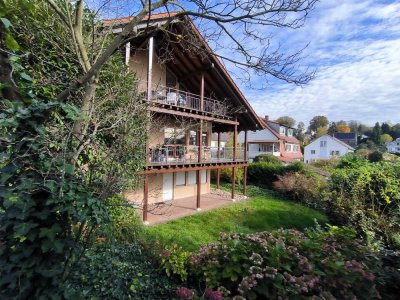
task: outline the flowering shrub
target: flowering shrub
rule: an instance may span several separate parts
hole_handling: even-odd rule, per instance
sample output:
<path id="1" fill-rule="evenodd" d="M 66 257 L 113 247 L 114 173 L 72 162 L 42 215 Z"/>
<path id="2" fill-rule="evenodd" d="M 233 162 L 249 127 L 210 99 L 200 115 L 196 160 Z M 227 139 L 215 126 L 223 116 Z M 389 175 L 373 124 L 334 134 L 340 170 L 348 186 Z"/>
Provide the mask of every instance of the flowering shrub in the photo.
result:
<path id="1" fill-rule="evenodd" d="M 310 297 L 318 297 L 324 299 L 368 299 L 379 298 L 379 294 L 376 288 L 373 271 L 378 267 L 374 255 L 357 239 L 353 230 L 346 228 L 331 227 L 329 231 L 324 231 L 318 228 L 313 231 L 309 231 L 304 234 L 296 230 L 282 230 L 245 235 L 237 234 L 222 235 L 219 243 L 204 246 L 190 258 L 192 274 L 202 279 L 206 285 L 212 288 L 223 287 L 229 290 L 233 299 L 280 299 Z"/>

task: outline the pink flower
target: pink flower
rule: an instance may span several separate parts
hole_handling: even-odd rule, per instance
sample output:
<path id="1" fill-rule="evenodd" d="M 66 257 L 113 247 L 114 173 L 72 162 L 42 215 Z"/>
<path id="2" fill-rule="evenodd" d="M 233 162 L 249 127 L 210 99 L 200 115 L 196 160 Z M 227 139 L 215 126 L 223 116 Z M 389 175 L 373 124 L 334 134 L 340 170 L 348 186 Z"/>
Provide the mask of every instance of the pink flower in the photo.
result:
<path id="1" fill-rule="evenodd" d="M 176 293 L 179 299 L 184 300 L 189 300 L 193 299 L 194 294 L 193 291 L 185 287 L 181 287 L 176 290 Z"/>

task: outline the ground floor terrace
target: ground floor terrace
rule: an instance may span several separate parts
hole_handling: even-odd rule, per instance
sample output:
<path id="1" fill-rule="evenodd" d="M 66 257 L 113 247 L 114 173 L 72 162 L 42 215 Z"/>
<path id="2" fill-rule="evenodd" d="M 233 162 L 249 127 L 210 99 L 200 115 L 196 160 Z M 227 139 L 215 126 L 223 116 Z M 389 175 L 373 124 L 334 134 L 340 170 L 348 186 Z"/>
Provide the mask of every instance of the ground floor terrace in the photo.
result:
<path id="1" fill-rule="evenodd" d="M 145 224 L 151 224 L 169 221 L 169 220 L 192 214 L 197 211 L 208 210 L 231 203 L 238 199 L 236 188 L 235 175 L 239 168 L 243 168 L 245 178 L 243 181 L 243 192 L 246 193 L 246 187 L 247 161 L 239 161 L 223 164 L 213 164 L 203 163 L 199 165 L 167 165 L 149 168 L 143 173 L 143 183 L 140 188 L 125 195 L 128 200 L 134 203 L 138 210 L 141 211 L 142 219 Z M 211 178 L 213 175 L 219 189 L 221 170 L 228 168 L 231 170 L 231 179 L 232 183 L 231 191 L 217 194 L 211 188 Z"/>

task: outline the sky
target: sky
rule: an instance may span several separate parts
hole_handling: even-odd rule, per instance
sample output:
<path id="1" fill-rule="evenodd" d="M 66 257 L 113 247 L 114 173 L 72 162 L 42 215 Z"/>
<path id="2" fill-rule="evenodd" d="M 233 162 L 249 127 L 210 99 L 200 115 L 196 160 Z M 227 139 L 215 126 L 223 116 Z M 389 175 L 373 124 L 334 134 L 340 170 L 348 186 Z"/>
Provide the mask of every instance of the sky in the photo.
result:
<path id="1" fill-rule="evenodd" d="M 298 121 L 303 121 L 307 125 L 310 119 L 316 115 L 326 115 L 330 121 L 347 120 L 358 120 L 366 124 L 372 125 L 376 122 L 390 121 L 394 123 L 400 123 L 400 1 L 358 0 L 321 0 L 312 12 L 304 27 L 293 31 L 281 31 L 272 38 L 284 45 L 288 51 L 298 49 L 300 45 L 310 44 L 304 53 L 308 56 L 303 63 L 316 67 L 316 76 L 308 85 L 301 87 L 274 81 L 273 85 L 263 90 L 254 90 L 239 82 L 240 87 L 258 114 L 262 116 L 267 115 L 274 119 L 287 114 Z"/>

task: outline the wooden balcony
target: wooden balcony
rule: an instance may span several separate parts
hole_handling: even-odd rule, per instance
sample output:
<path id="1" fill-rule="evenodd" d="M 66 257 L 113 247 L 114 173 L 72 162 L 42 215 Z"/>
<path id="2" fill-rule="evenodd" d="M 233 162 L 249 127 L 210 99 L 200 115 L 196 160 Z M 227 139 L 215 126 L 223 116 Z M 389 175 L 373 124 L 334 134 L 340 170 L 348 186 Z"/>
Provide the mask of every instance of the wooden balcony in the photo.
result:
<path id="1" fill-rule="evenodd" d="M 248 164 L 245 158 L 244 149 L 228 147 L 217 147 L 172 145 L 169 145 L 161 147 L 153 148 L 149 150 L 147 158 L 147 170 L 182 167 L 217 166 L 238 165 Z M 201 156 L 199 160 L 199 152 Z"/>
<path id="2" fill-rule="evenodd" d="M 224 120 L 223 123 L 231 123 L 233 126 L 235 123 L 229 113 L 228 106 L 224 103 L 215 99 L 204 97 L 202 102 L 200 95 L 187 92 L 173 88 L 158 85 L 152 87 L 151 97 L 148 97 L 146 92 L 142 94 L 143 96 L 143 100 L 148 102 L 151 104 L 150 109 L 157 112 L 177 114 L 176 112 L 187 114 L 203 116 L 205 120 L 214 121 L 217 119 Z"/>

